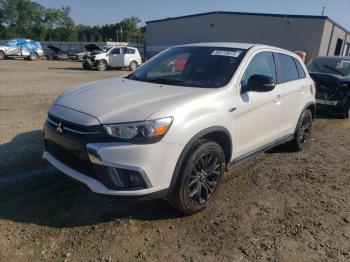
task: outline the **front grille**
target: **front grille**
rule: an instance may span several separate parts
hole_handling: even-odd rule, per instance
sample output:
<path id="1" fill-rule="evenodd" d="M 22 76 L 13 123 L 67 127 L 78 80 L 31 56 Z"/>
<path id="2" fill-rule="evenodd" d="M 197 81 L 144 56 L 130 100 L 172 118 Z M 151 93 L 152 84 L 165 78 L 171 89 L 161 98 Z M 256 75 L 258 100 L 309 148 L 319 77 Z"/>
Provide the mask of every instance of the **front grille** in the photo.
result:
<path id="1" fill-rule="evenodd" d="M 63 120 L 54 116 L 50 114 L 49 115 L 47 119 L 48 123 L 54 128 L 56 129 L 59 127 L 63 130 L 64 130 L 70 133 L 78 135 L 95 135 L 93 136 L 100 135 L 104 135 L 105 133 L 101 125 L 89 126 L 84 126 L 69 122 L 70 121 Z"/>

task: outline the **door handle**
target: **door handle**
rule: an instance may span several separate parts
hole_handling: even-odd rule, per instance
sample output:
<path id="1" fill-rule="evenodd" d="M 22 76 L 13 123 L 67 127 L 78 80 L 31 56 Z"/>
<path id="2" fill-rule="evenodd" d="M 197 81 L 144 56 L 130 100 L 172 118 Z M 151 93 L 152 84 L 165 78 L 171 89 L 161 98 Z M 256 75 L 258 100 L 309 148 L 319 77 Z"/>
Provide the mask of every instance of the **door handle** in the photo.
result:
<path id="1" fill-rule="evenodd" d="M 276 104 L 280 104 L 281 102 L 281 95 L 277 95 L 274 101 Z"/>
<path id="2" fill-rule="evenodd" d="M 305 90 L 305 86 L 302 86 L 300 90 L 300 93 L 303 94 L 305 93 L 304 88 Z"/>

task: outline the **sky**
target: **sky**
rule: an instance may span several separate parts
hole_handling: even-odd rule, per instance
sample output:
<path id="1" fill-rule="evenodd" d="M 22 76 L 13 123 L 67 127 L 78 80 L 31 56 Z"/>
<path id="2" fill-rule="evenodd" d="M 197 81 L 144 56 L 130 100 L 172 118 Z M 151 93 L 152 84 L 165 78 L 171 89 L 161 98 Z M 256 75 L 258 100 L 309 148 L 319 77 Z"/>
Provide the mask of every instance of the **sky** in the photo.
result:
<path id="1" fill-rule="evenodd" d="M 312 15 L 321 15 L 323 6 L 325 9 L 325 14 L 341 25 L 350 30 L 350 0 L 130 0 L 59 0 L 33 0 L 46 7 L 52 7 L 59 8 L 62 6 L 69 6 L 72 11 L 72 17 L 76 24 L 97 25 L 120 22 L 124 17 L 137 16 L 141 18 L 142 24 L 146 21 L 199 13 L 213 11 L 229 11 L 285 14 L 287 9 L 287 14 Z"/>

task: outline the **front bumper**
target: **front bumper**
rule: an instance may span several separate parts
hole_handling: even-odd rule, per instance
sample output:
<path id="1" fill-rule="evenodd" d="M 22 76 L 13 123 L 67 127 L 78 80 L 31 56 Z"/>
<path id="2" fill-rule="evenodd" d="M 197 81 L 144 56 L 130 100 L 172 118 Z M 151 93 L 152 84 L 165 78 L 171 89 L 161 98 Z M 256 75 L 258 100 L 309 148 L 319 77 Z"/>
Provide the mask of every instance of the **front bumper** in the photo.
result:
<path id="1" fill-rule="evenodd" d="M 86 139 L 80 135 L 72 134 L 69 128 L 63 128 L 63 132 L 58 132 L 50 123 L 46 123 L 44 131 L 45 147 L 43 158 L 63 173 L 85 184 L 95 193 L 127 197 L 132 197 L 145 196 L 159 192 L 166 191 L 169 187 L 175 168 L 178 159 L 183 149 L 182 145 L 160 142 L 154 144 L 142 145 L 137 145 L 125 143 L 100 141 L 96 142 L 90 139 Z M 119 188 L 114 185 L 109 173 L 106 171 L 109 169 L 124 170 L 126 175 L 133 172 L 138 174 L 142 177 L 145 186 L 138 188 Z"/>
<path id="2" fill-rule="evenodd" d="M 340 103 L 343 103 L 340 101 L 333 101 L 320 99 L 316 99 L 316 103 L 322 105 L 332 106 L 336 106 Z"/>
<path id="3" fill-rule="evenodd" d="M 89 187 L 91 191 L 100 194 L 110 195 L 123 196 L 145 196 L 150 195 L 157 192 L 164 191 L 168 187 L 154 187 L 141 190 L 133 191 L 121 191 L 111 190 L 107 188 L 107 187 L 97 180 L 83 174 L 73 169 L 61 162 L 49 153 L 46 150 L 43 154 L 43 159 L 47 161 L 58 170 L 72 178 L 84 184 Z"/>
<path id="4" fill-rule="evenodd" d="M 89 67 L 96 67 L 96 64 L 97 62 L 93 57 L 89 56 L 85 56 L 83 59 L 83 63 Z"/>
<path id="5" fill-rule="evenodd" d="M 339 101 L 328 100 L 320 99 L 316 99 L 317 106 L 321 111 L 325 111 L 330 110 L 337 112 L 341 112 L 347 108 L 348 102 L 347 100 Z"/>

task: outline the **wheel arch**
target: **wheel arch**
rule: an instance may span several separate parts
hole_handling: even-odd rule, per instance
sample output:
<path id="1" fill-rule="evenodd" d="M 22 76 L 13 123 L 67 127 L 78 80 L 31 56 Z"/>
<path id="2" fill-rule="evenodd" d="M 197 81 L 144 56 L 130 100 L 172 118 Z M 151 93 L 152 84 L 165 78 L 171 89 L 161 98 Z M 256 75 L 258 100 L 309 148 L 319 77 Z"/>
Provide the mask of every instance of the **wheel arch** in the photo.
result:
<path id="1" fill-rule="evenodd" d="M 94 61 L 97 63 L 101 61 L 105 62 L 107 65 L 108 67 L 108 63 L 106 59 L 104 58 Z"/>
<path id="2" fill-rule="evenodd" d="M 312 114 L 314 120 L 316 116 L 316 104 L 311 102 L 307 104 L 303 109 L 301 113 L 305 111 L 307 109 L 309 109 L 312 113 Z"/>
<path id="3" fill-rule="evenodd" d="M 183 162 L 186 156 L 192 147 L 194 145 L 201 139 L 208 139 L 213 141 L 219 144 L 222 148 L 224 152 L 225 156 L 226 164 L 230 162 L 231 158 L 233 145 L 231 136 L 229 131 L 225 127 L 219 126 L 215 126 L 204 129 L 192 137 L 186 145 L 184 149 L 183 149 L 177 162 L 175 168 L 171 181 L 169 189 L 169 192 L 174 188 L 179 177 Z"/>

